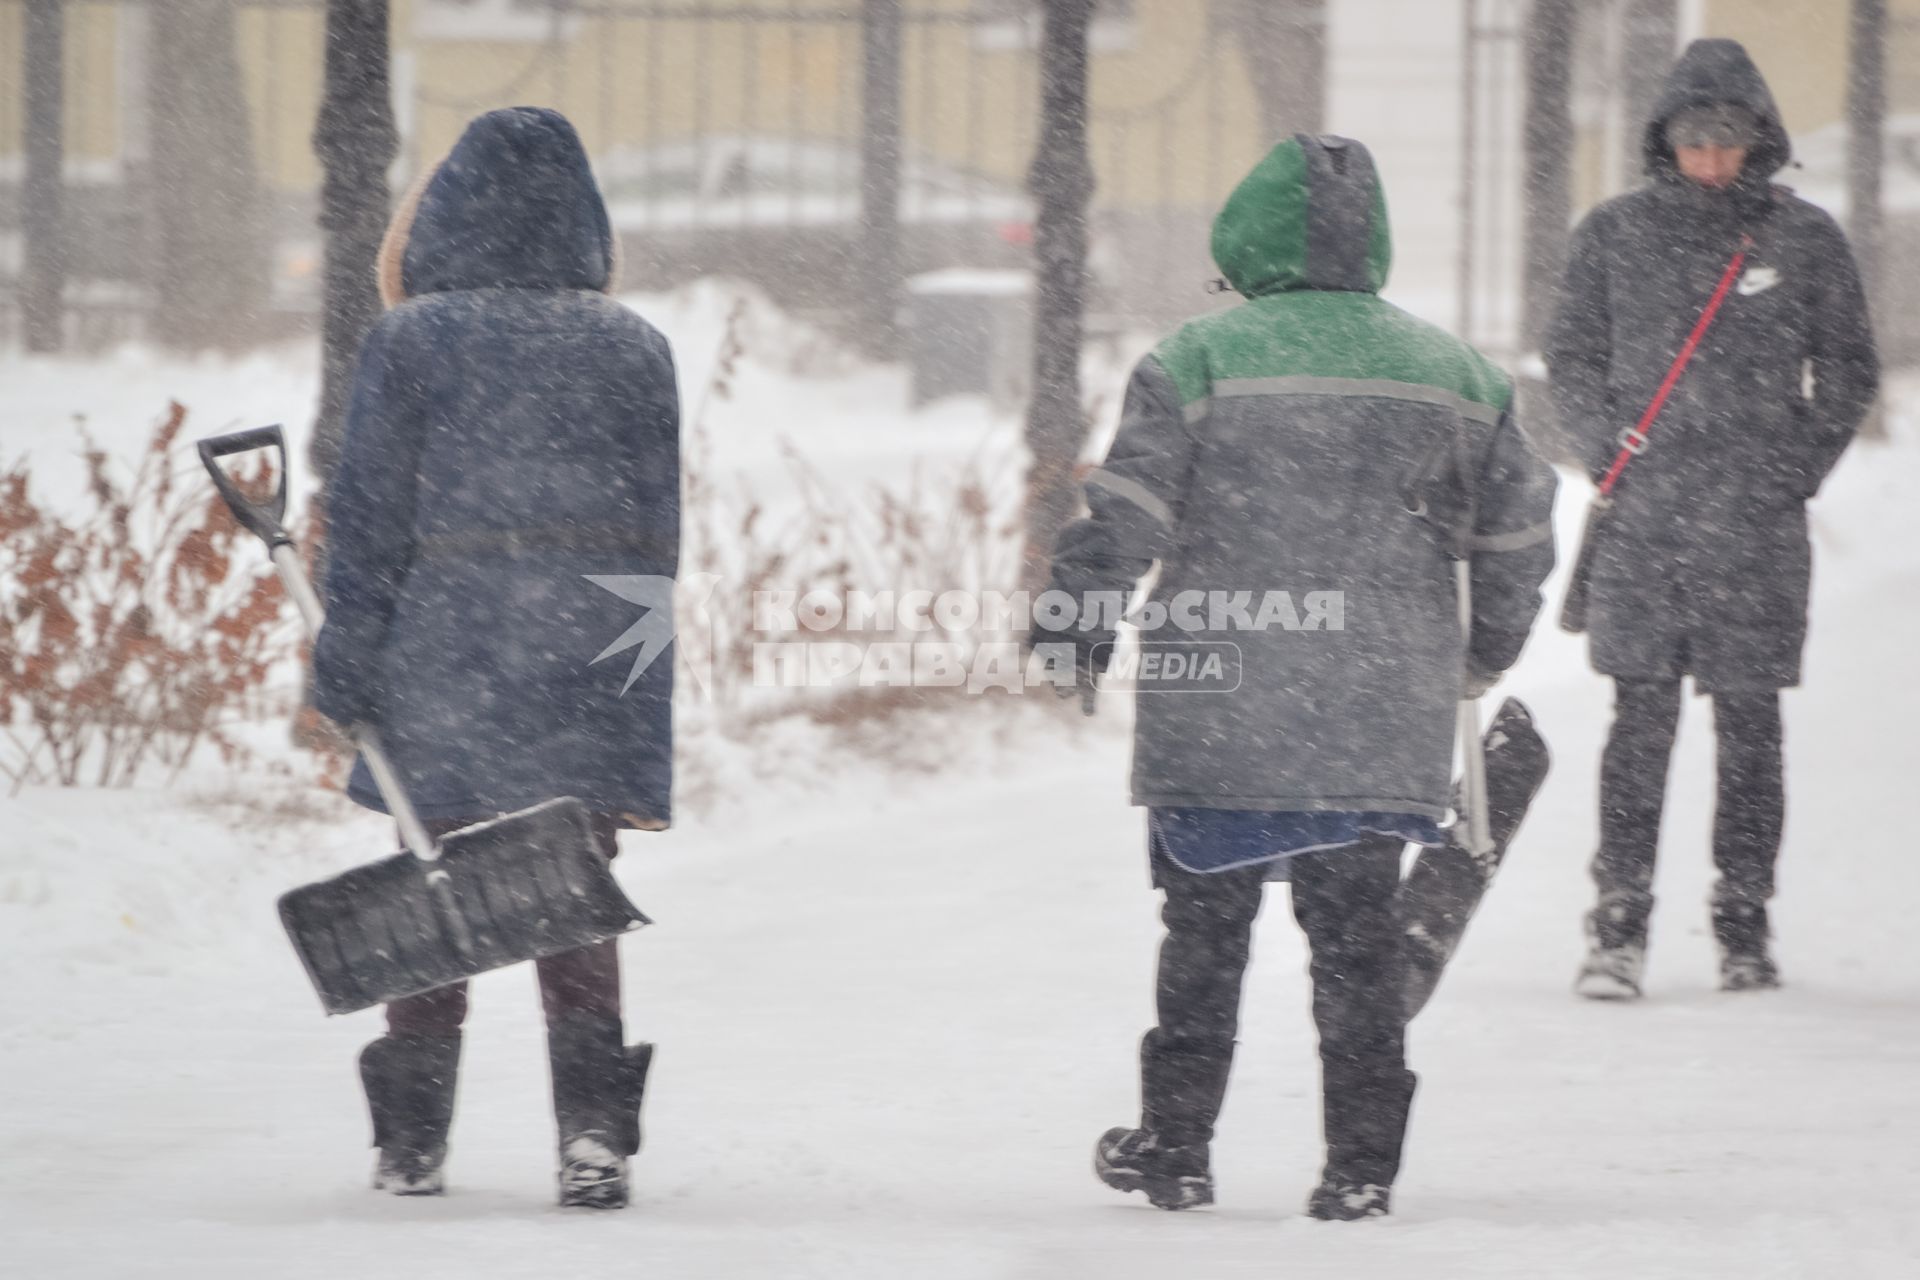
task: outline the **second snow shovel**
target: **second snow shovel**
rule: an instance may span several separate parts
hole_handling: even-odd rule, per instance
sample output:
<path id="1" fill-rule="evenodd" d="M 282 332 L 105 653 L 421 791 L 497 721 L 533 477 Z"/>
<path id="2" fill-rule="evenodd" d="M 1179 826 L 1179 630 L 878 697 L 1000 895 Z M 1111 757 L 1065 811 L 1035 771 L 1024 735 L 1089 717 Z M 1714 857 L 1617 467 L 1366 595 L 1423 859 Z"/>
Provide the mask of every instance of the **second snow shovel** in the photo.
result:
<path id="1" fill-rule="evenodd" d="M 650 923 L 620 889 L 592 836 L 589 814 L 578 799 L 562 797 L 433 839 L 416 814 L 372 727 L 355 725 L 350 732 L 398 825 L 405 851 L 282 895 L 278 913 L 328 1014 L 352 1012 L 430 990 L 483 972 L 597 943 Z M 284 433 L 274 425 L 199 441 L 198 452 L 235 519 L 262 540 L 310 635 L 318 635 L 324 613 L 283 523 L 288 487 Z M 219 464 L 222 457 L 269 448 L 277 452 L 278 488 L 266 503 L 252 502 Z"/>

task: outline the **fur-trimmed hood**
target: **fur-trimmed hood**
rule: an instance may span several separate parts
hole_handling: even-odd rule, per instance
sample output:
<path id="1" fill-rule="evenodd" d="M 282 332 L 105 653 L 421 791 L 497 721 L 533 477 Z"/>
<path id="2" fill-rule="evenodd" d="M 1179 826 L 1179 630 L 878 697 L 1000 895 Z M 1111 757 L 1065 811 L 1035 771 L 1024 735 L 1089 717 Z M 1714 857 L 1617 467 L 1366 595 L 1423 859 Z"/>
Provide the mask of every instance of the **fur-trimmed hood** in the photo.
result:
<path id="1" fill-rule="evenodd" d="M 386 306 L 429 293 L 488 288 L 613 291 L 617 272 L 617 252 L 606 209 L 578 135 L 563 115 L 545 108 L 517 107 L 489 112 L 473 120 L 445 160 L 420 178 L 403 198 L 388 229 L 377 262 L 378 286 Z"/>

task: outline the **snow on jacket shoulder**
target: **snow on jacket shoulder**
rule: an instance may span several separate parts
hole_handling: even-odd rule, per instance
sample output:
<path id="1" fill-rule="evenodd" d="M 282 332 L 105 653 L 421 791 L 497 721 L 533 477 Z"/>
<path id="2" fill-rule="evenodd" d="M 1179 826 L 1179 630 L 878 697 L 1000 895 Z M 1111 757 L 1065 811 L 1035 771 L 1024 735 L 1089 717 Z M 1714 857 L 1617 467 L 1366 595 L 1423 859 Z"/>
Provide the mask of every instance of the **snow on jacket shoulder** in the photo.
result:
<path id="1" fill-rule="evenodd" d="M 1466 664 L 1497 673 L 1515 662 L 1540 606 L 1539 586 L 1553 564 L 1551 506 L 1556 480 L 1510 419 L 1508 380 L 1468 346 L 1379 299 L 1391 256 L 1384 197 L 1366 148 L 1347 140 L 1300 136 L 1277 147 L 1232 195 L 1215 226 L 1214 258 L 1247 303 L 1186 325 L 1135 370 L 1110 456 L 1086 483 L 1089 517 L 1064 530 L 1056 549 L 1053 586 L 1076 595 L 1129 590 L 1156 560 L 1162 565 L 1141 638 L 1133 787 L 1135 804 L 1229 809 L 1374 811 L 1440 818 L 1448 807 L 1454 714 Z M 1221 654 L 1231 669 L 1217 686 L 1154 693 L 1145 655 L 1168 645 Z M 1452 564 L 1469 556 L 1475 607 L 1470 655 L 1459 634 Z"/>

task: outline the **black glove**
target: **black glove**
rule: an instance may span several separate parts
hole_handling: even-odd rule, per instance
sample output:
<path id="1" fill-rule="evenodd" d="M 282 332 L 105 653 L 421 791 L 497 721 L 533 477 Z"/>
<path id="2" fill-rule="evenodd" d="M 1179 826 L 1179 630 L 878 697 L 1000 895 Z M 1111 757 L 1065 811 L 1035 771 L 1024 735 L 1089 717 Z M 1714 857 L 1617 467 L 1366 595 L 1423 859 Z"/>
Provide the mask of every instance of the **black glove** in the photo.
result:
<path id="1" fill-rule="evenodd" d="M 1080 697 L 1083 714 L 1090 716 L 1095 713 L 1098 677 L 1104 674 L 1113 658 L 1115 643 L 1112 634 L 1067 631 L 1029 633 L 1025 640 L 1029 649 L 1045 644 L 1072 644 L 1074 651 L 1073 682 L 1066 684 L 1053 684 L 1053 690 L 1058 698 Z"/>

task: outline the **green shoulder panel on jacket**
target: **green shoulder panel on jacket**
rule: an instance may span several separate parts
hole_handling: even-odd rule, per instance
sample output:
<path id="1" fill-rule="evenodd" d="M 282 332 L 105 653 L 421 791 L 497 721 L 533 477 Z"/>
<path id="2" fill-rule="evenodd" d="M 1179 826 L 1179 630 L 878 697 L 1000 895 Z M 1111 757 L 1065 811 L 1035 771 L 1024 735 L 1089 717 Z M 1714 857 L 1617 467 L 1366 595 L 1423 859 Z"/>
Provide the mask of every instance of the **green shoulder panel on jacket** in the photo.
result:
<path id="1" fill-rule="evenodd" d="M 1210 367 L 1208 345 L 1201 329 L 1202 321 L 1187 324 L 1159 344 L 1152 355 L 1174 384 L 1183 408 L 1205 400 L 1211 394 L 1213 375 Z"/>
<path id="2" fill-rule="evenodd" d="M 1191 321 L 1154 353 L 1189 408 L 1210 397 L 1219 381 L 1302 377 L 1407 383 L 1436 388 L 1497 411 L 1506 410 L 1512 393 L 1504 375 L 1465 343 L 1379 299 L 1391 262 L 1391 240 L 1383 185 L 1367 149 L 1349 139 L 1300 133 L 1276 146 L 1237 187 L 1215 222 L 1212 245 L 1217 265 L 1246 302 L 1233 310 Z"/>
<path id="3" fill-rule="evenodd" d="M 1215 382 L 1300 376 L 1411 383 L 1440 388 L 1492 409 L 1505 411 L 1512 397 L 1507 375 L 1467 344 L 1371 294 L 1333 291 L 1291 291 L 1255 299 L 1229 311 L 1190 321 L 1154 353 L 1179 388 L 1182 404 L 1190 405 L 1211 395 Z"/>

